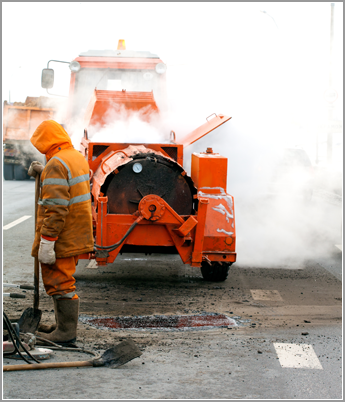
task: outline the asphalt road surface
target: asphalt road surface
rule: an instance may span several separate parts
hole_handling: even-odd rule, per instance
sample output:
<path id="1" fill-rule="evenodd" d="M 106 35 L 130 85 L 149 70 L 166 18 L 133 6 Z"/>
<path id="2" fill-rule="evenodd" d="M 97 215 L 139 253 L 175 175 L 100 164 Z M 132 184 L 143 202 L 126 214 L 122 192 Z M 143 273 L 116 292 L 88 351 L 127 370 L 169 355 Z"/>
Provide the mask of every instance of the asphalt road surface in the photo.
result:
<path id="1" fill-rule="evenodd" d="M 244 257 L 231 267 L 228 279 L 224 282 L 216 283 L 204 281 L 198 269 L 183 265 L 177 256 L 130 254 L 120 255 L 115 263 L 104 267 L 90 268 L 88 261 L 80 261 L 75 276 L 81 303 L 77 345 L 100 353 L 125 338 L 132 338 L 143 352 L 142 356 L 114 370 L 107 368 L 73 368 L 35 371 L 4 372 L 3 377 L 3 399 L 342 399 L 342 251 L 334 244 L 341 244 L 341 237 L 336 233 L 334 238 L 322 239 L 322 253 L 315 253 L 315 258 L 309 255 L 267 266 L 248 262 Z M 20 182 L 3 182 L 3 283 L 33 284 L 33 260 L 30 254 L 34 233 L 34 180 Z M 110 317 L 175 316 L 207 314 L 223 314 L 231 320 L 231 325 L 219 328 L 195 329 L 112 329 L 91 325 L 87 319 Z M 32 307 L 32 291 L 25 291 L 26 299 L 4 299 L 4 309 L 11 318 L 18 318 L 26 307 Z M 40 304 L 45 322 L 53 322 L 54 317 L 52 300 L 45 294 L 41 281 L 40 286 Z M 89 360 L 90 355 L 72 352 L 55 351 L 49 361 Z M 312 207 L 319 205 L 334 212 L 338 207 L 341 218 L 341 207 L 316 197 L 312 202 Z M 22 363 L 18 360 L 3 359 L 4 365 Z M 241 250 L 246 250 L 243 238 L 237 247 Z M 237 211 L 237 221 L 242 215 Z"/>

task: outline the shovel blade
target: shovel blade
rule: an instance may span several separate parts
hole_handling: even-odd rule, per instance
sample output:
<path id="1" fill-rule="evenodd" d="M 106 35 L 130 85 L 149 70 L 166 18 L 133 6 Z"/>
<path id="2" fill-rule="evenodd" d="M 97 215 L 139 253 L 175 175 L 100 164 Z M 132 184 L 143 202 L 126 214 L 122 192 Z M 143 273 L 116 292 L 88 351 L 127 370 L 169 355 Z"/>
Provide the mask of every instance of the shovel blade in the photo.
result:
<path id="1" fill-rule="evenodd" d="M 41 319 L 42 313 L 42 311 L 38 309 L 31 308 L 27 308 L 23 313 L 18 322 L 20 332 L 25 333 L 35 333 L 37 330 Z"/>
<path id="2" fill-rule="evenodd" d="M 112 368 L 116 368 L 132 360 L 137 357 L 141 356 L 142 354 L 137 345 L 130 339 L 129 339 L 119 343 L 119 344 L 105 351 L 103 355 L 100 358 L 93 360 L 93 366 L 96 367 L 103 366 Z"/>

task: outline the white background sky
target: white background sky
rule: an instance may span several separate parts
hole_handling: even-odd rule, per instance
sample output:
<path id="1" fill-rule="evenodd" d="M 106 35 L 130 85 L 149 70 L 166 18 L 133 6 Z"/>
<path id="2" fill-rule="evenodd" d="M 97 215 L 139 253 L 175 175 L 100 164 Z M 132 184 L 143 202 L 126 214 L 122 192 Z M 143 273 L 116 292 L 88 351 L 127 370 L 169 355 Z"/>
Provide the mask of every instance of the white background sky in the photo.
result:
<path id="1" fill-rule="evenodd" d="M 46 91 L 40 88 L 41 71 L 50 59 L 70 61 L 77 57 L 79 53 L 91 49 L 116 49 L 119 39 L 125 39 L 127 50 L 147 50 L 157 54 L 167 63 L 170 101 L 185 111 L 185 124 L 194 127 L 197 122 L 202 124 L 206 116 L 214 112 L 226 114 L 251 121 L 261 119 L 288 135 L 290 124 L 297 126 L 308 136 L 315 122 L 327 119 L 327 109 L 323 95 L 328 86 L 329 72 L 330 3 L 310 2 L 201 3 L 98 3 L 6 2 L 2 4 L 2 34 L 3 100 L 8 100 L 11 90 L 11 101 L 24 101 L 27 96 L 47 96 Z M 334 117 L 342 121 L 343 53 L 343 7 L 342 3 L 335 3 L 334 36 L 333 85 L 339 95 L 334 112 Z"/>

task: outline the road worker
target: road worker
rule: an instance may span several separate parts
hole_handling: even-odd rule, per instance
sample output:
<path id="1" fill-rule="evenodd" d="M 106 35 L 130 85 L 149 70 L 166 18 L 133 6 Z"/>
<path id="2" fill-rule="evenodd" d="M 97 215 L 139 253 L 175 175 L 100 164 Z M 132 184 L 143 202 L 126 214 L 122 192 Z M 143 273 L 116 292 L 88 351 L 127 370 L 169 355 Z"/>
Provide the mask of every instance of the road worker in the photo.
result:
<path id="1" fill-rule="evenodd" d="M 89 167 L 85 158 L 73 147 L 70 137 L 61 125 L 51 119 L 40 124 L 31 138 L 31 142 L 40 152 L 46 156 L 47 163 L 45 167 L 36 161 L 31 164 L 28 174 L 34 177 L 41 172 L 41 196 L 39 201 L 36 231 L 32 251 L 32 256 L 37 256 L 41 264 L 42 277 L 46 293 L 53 297 L 56 323 L 51 326 L 40 324 L 38 335 L 51 341 L 61 344 L 75 343 L 76 338 L 79 307 L 79 299 L 76 293 L 74 274 L 78 260 L 78 255 L 93 251 L 94 242 L 93 236 L 89 175 Z"/>

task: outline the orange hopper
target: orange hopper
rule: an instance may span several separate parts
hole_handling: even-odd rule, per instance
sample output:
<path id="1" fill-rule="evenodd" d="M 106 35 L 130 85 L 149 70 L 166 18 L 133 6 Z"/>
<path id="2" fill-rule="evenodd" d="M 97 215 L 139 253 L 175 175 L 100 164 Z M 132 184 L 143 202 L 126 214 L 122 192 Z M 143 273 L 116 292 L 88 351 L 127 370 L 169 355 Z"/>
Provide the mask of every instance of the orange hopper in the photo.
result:
<path id="1" fill-rule="evenodd" d="M 116 115 L 127 116 L 132 112 L 140 112 L 140 117 L 145 121 L 149 121 L 152 113 L 157 113 L 159 111 L 153 96 L 153 92 L 128 92 L 125 90 L 119 91 L 99 90 L 95 90 L 85 113 L 85 127 L 99 126 L 103 126 L 111 121 Z"/>

